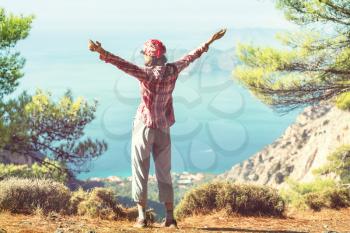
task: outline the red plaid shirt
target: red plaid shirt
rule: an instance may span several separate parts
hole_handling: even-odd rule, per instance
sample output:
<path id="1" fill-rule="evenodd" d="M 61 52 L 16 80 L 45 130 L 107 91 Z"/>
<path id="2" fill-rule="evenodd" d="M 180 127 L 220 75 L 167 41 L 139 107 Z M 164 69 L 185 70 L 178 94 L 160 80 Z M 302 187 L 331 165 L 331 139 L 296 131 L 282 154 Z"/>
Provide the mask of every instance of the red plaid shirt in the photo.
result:
<path id="1" fill-rule="evenodd" d="M 100 54 L 100 59 L 112 64 L 128 74 L 135 77 L 140 81 L 141 91 L 141 102 L 136 113 L 136 117 L 144 122 L 145 125 L 152 128 L 163 128 L 172 126 L 175 121 L 172 93 L 174 89 L 176 81 L 180 72 L 196 59 L 200 57 L 202 53 L 207 51 L 208 47 L 203 43 L 201 46 L 181 58 L 177 61 L 161 66 L 140 67 L 125 60 L 107 51 L 105 54 Z"/>

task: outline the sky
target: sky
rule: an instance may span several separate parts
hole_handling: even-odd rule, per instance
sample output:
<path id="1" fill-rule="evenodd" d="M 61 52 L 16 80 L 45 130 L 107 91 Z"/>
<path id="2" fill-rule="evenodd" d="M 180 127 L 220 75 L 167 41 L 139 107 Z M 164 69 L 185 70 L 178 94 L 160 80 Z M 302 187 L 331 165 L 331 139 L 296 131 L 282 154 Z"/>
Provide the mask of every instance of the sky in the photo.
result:
<path id="1" fill-rule="evenodd" d="M 162 30 L 167 29 L 178 31 L 184 30 L 184 31 L 208 28 L 216 29 L 224 27 L 229 28 L 291 28 L 292 24 L 286 21 L 283 16 L 283 13 L 275 8 L 273 0 L 195 0 L 191 1 L 187 0 L 150 0 L 146 1 L 136 0 L 24 0 L 2 0 L 0 6 L 13 13 L 34 14 L 36 18 L 33 25 L 33 30 L 53 31 L 74 31 L 87 30 L 98 31 L 111 30 L 130 31 L 148 28 L 155 30 Z"/>

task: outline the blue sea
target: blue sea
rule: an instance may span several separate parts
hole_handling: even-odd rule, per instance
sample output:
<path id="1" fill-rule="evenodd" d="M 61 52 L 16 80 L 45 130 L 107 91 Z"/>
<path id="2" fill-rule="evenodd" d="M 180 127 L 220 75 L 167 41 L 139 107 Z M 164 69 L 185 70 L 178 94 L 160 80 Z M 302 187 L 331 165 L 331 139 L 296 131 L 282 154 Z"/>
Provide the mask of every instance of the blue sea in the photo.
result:
<path id="1" fill-rule="evenodd" d="M 167 55 L 170 61 L 177 59 L 198 46 L 207 39 L 211 32 L 200 30 L 195 33 L 178 30 L 166 32 L 145 31 L 105 32 L 72 31 L 64 33 L 46 32 L 34 28 L 28 38 L 20 42 L 16 48 L 26 59 L 25 74 L 13 96 L 26 89 L 32 95 L 38 87 L 53 93 L 53 98 L 59 98 L 67 89 L 71 89 L 75 97 L 82 96 L 89 101 L 98 100 L 96 119 L 87 126 L 85 132 L 86 136 L 107 140 L 109 150 L 90 163 L 89 172 L 79 173 L 78 178 L 117 176 L 125 177 L 131 175 L 130 158 L 130 148 L 131 126 L 139 101 L 139 84 L 136 79 L 125 74 L 114 67 L 99 60 L 97 54 L 91 53 L 87 48 L 88 39 L 99 40 L 107 50 L 137 64 L 142 65 L 142 57 L 139 52 L 144 41 L 150 38 L 160 38 L 168 47 Z M 236 42 L 243 42 L 273 45 L 273 36 L 276 30 L 270 29 L 250 29 L 230 30 L 223 40 L 216 42 L 210 50 L 181 74 L 174 92 L 174 103 L 176 122 L 171 129 L 172 145 L 172 172 L 192 172 L 221 173 L 257 152 L 278 138 L 295 119 L 298 111 L 281 116 L 262 103 L 247 90 L 238 84 L 232 74 L 233 67 L 238 64 L 235 54 Z M 151 163 L 151 173 L 155 172 Z"/>

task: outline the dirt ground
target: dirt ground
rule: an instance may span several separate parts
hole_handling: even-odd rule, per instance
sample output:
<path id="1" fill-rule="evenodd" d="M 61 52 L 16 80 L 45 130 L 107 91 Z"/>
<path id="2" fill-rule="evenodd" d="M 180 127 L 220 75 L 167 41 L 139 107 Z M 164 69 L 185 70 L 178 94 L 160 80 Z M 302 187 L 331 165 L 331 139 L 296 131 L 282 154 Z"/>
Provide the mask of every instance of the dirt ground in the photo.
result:
<path id="1" fill-rule="evenodd" d="M 306 212 L 292 212 L 288 213 L 286 218 L 255 217 L 227 216 L 220 212 L 204 216 L 196 216 L 178 221 L 179 229 L 164 229 L 160 228 L 158 223 L 154 223 L 152 227 L 145 229 L 136 229 L 132 227 L 133 222 L 127 221 L 112 221 L 96 219 L 92 219 L 87 217 L 51 215 L 46 216 L 38 215 L 16 215 L 8 213 L 0 213 L 0 229 L 4 229 L 8 233 L 64 233 L 68 232 L 77 233 L 103 233 L 126 232 L 201 232 L 239 232 L 270 233 L 274 232 L 279 233 L 306 232 L 329 232 L 333 231 L 338 232 L 350 232 L 350 208 L 338 210 L 324 210 L 320 212 L 304 211 Z"/>

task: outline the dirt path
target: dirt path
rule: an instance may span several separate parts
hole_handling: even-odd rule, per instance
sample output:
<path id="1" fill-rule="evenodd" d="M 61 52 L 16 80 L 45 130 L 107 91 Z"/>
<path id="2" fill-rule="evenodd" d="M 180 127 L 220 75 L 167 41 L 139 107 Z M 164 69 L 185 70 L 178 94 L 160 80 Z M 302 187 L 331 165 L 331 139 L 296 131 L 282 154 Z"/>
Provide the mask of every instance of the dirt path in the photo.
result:
<path id="1" fill-rule="evenodd" d="M 350 233 L 350 207 L 339 211 L 329 210 L 318 212 L 307 211 L 307 212 L 290 213 L 287 218 L 282 218 L 250 217 L 244 217 L 238 216 L 226 217 L 221 213 L 217 213 L 210 216 L 199 216 L 186 219 L 181 223 L 185 226 L 190 226 L 200 228 L 207 231 L 228 232 L 284 232 L 288 233 L 297 232 L 316 232 L 318 233 L 327 231 L 348 232 Z"/>
<path id="2" fill-rule="evenodd" d="M 318 212 L 306 212 L 290 213 L 287 218 L 246 217 L 236 216 L 226 216 L 222 213 L 217 213 L 207 216 L 196 216 L 179 221 L 179 230 L 171 229 L 163 229 L 159 228 L 156 222 L 152 228 L 141 230 L 132 228 L 133 222 L 125 221 L 113 221 L 94 219 L 83 217 L 60 216 L 56 215 L 43 216 L 35 215 L 30 216 L 26 215 L 14 215 L 7 213 L 0 214 L 0 228 L 5 229 L 9 233 L 49 233 L 53 232 L 60 233 L 71 233 L 80 232 L 84 233 L 93 232 L 99 233 L 130 232 L 184 232 L 188 233 L 201 232 L 245 232 L 264 233 L 262 232 L 275 233 L 324 232 L 328 231 L 345 232 L 350 232 L 350 208 L 337 211 L 329 210 Z"/>

